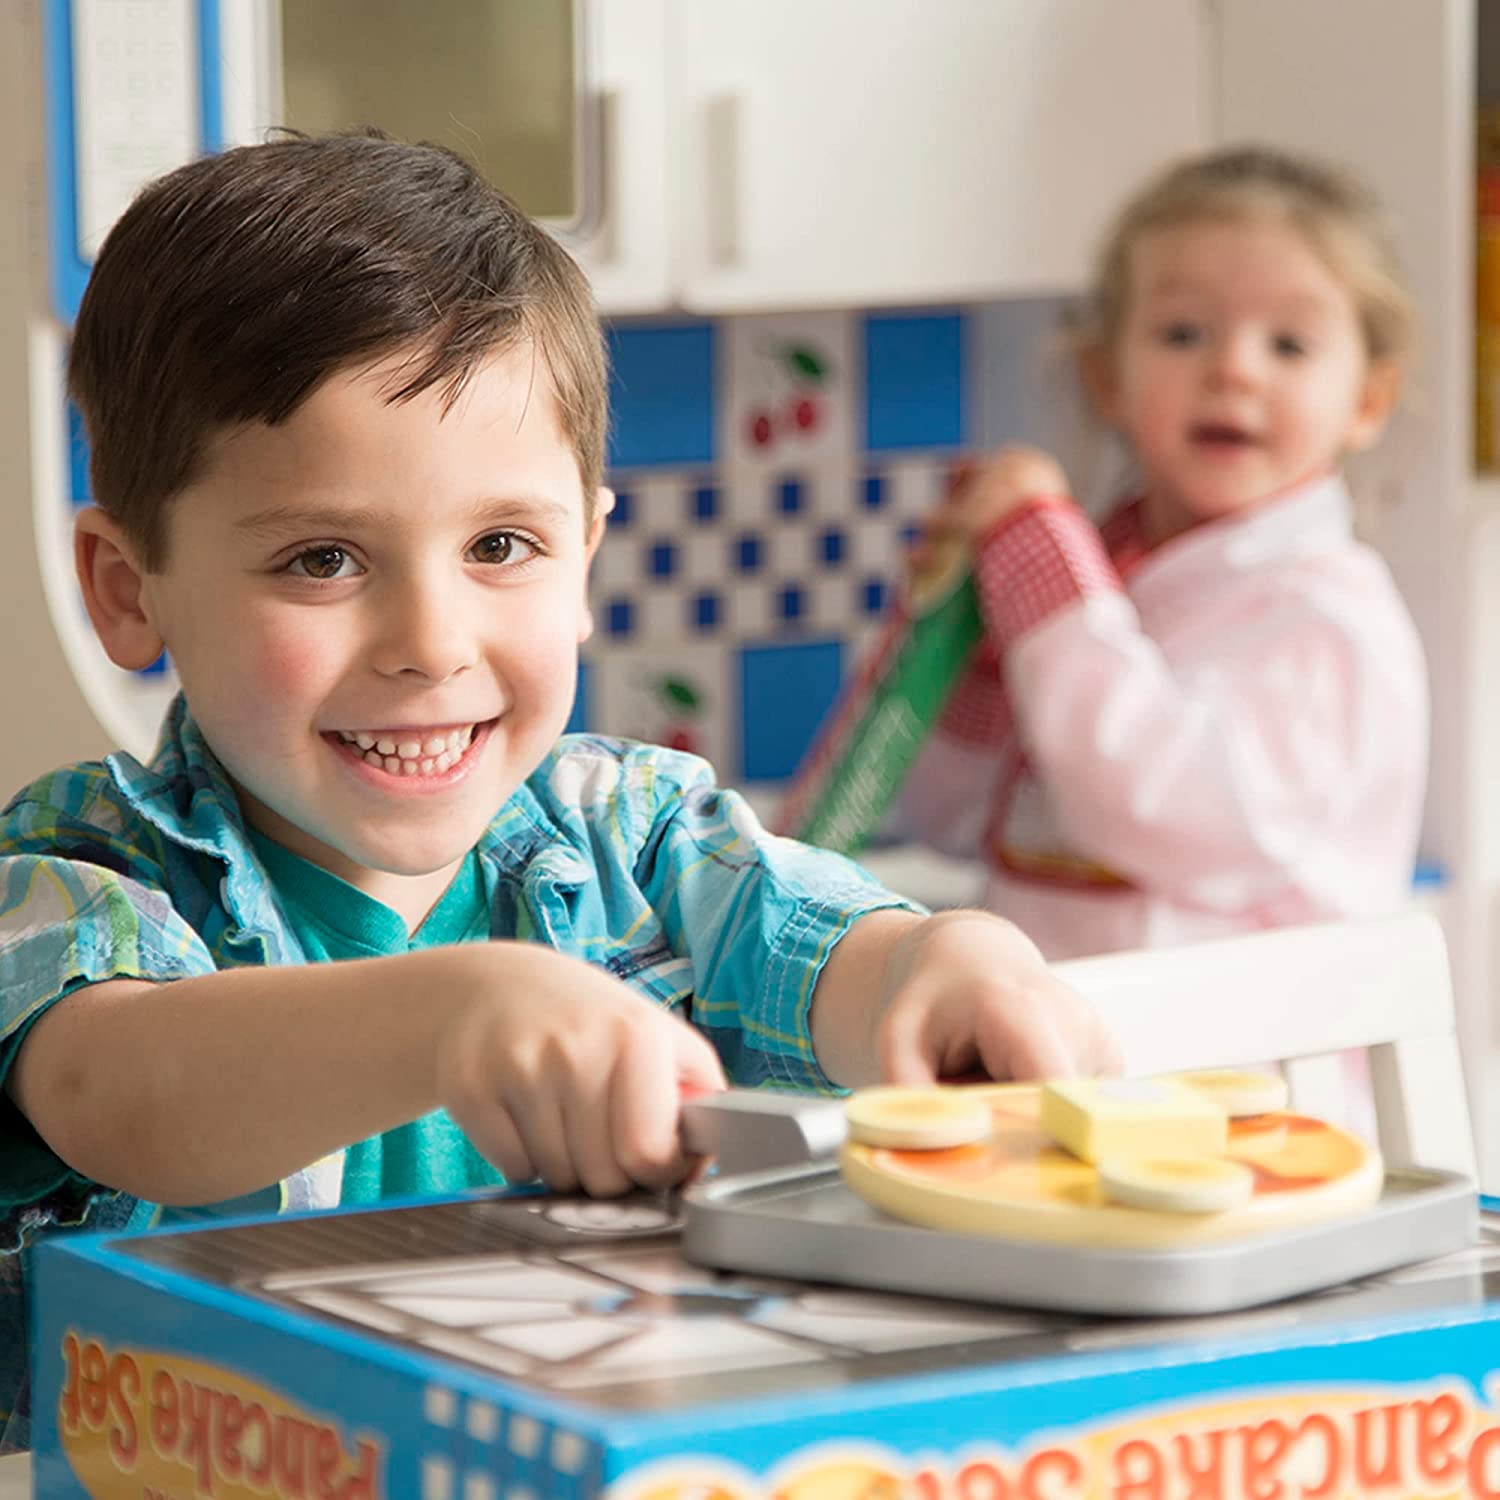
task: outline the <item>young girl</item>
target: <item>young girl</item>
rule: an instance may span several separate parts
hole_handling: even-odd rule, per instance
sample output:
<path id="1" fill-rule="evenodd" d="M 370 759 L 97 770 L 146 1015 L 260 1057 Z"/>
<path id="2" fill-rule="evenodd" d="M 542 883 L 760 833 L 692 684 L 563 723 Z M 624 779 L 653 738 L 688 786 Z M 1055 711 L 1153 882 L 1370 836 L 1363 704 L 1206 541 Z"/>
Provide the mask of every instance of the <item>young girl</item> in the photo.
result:
<path id="1" fill-rule="evenodd" d="M 987 638 L 905 786 L 904 807 L 916 832 L 939 848 L 970 853 L 977 837 L 990 871 L 985 903 L 1015 921 L 1053 958 L 1190 941 L 1243 930 L 1391 911 L 1401 903 L 1412 873 L 1425 782 L 1427 705 L 1423 652 L 1383 561 L 1354 539 L 1340 459 L 1375 442 L 1394 403 L 1411 331 L 1410 311 L 1376 207 L 1362 186 L 1320 164 L 1264 149 L 1236 149 L 1189 161 L 1158 178 L 1124 209 L 1106 240 L 1080 362 L 1086 388 L 1099 414 L 1125 439 L 1139 470 L 1139 486 L 1098 529 L 1072 501 L 1060 466 L 1036 449 L 1007 449 L 970 469 L 931 518 L 922 549 L 930 555 L 959 541 L 972 548 Z"/>

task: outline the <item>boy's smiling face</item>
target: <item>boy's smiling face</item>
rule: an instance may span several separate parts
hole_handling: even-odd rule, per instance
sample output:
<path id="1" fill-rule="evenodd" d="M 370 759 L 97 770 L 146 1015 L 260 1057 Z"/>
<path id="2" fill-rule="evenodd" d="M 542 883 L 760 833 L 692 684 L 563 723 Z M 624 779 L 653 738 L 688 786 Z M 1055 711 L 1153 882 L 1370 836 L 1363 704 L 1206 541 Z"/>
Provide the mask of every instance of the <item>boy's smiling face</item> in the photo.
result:
<path id="1" fill-rule="evenodd" d="M 239 428 L 214 443 L 203 474 L 171 504 L 167 570 L 142 577 L 141 606 L 173 658 L 194 717 L 236 784 L 248 821 L 271 838 L 417 919 L 431 904 L 502 803 L 546 755 L 565 725 L 573 700 L 578 644 L 588 637 L 587 570 L 602 530 L 602 515 L 588 526 L 577 460 L 561 428 L 540 355 L 524 344 L 489 358 L 445 413 L 440 386 L 399 404 L 386 404 L 401 361 L 333 375 L 282 425 Z"/>

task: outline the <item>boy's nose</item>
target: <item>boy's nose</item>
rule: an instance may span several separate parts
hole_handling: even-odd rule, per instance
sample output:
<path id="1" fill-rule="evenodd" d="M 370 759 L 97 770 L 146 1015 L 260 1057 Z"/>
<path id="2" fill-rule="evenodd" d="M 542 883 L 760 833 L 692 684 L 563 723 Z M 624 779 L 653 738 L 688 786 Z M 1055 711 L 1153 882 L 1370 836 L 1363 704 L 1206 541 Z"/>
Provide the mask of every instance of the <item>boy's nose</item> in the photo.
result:
<path id="1" fill-rule="evenodd" d="M 377 671 L 389 676 L 408 675 L 442 683 L 476 662 L 477 652 L 473 632 L 465 626 L 462 609 L 451 593 L 435 587 L 405 588 L 398 593 L 393 592 L 374 606 L 379 613 L 373 662 Z"/>

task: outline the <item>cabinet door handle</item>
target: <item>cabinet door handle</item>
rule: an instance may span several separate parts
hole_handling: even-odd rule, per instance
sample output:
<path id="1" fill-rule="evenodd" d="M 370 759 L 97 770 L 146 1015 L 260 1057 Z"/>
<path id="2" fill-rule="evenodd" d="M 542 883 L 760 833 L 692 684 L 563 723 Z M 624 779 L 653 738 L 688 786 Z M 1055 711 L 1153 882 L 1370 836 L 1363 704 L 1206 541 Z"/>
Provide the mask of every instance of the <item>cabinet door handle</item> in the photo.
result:
<path id="1" fill-rule="evenodd" d="M 590 257 L 599 262 L 613 262 L 618 254 L 617 200 L 620 96 L 616 89 L 603 89 L 592 92 L 584 148 L 578 153 L 582 190 L 581 213 L 572 233 L 578 241 L 590 241 Z"/>
<path id="2" fill-rule="evenodd" d="M 741 118 L 743 102 L 738 95 L 715 95 L 705 101 L 705 196 L 708 258 L 715 266 L 733 265 L 740 256 L 740 202 L 739 183 Z"/>

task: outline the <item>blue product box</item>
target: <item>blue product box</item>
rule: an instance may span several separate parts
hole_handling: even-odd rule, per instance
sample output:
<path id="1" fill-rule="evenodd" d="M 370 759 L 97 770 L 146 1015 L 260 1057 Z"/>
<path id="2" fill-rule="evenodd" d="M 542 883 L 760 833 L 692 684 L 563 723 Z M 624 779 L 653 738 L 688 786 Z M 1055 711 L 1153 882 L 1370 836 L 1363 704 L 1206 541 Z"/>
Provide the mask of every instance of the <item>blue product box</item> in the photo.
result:
<path id="1" fill-rule="evenodd" d="M 38 1495 L 106 1500 L 547 1500 L 1225 1500 L 1286 1500 L 1500 1494 L 1500 1204 L 1484 1199 L 1478 1243 L 1460 1253 L 1267 1307 L 1205 1319 L 1101 1320 L 706 1271 L 681 1259 L 670 1202 L 645 1198 L 609 1203 L 542 1197 L 474 1196 L 425 1204 L 49 1243 L 36 1252 L 35 1479 Z"/>

